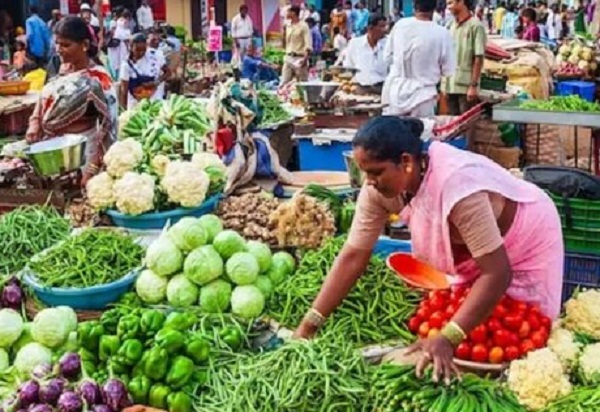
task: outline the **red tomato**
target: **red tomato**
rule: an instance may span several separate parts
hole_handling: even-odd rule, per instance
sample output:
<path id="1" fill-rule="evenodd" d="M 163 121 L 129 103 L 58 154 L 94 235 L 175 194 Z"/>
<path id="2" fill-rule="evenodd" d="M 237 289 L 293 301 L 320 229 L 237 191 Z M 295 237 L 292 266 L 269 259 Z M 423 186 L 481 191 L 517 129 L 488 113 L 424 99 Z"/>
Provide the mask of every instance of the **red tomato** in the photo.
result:
<path id="1" fill-rule="evenodd" d="M 486 326 L 482 325 L 480 325 L 473 329 L 469 335 L 469 336 L 474 343 L 480 344 L 484 344 L 487 340 L 487 330 Z"/>
<path id="2" fill-rule="evenodd" d="M 528 305 L 527 304 L 523 302 L 518 302 L 516 300 L 512 307 L 514 312 L 525 313 L 526 313 L 528 309 Z"/>
<path id="3" fill-rule="evenodd" d="M 552 323 L 550 318 L 546 316 L 541 316 L 540 318 L 541 326 L 545 327 L 548 331 L 551 327 L 551 325 Z"/>
<path id="4" fill-rule="evenodd" d="M 489 362 L 493 364 L 500 364 L 503 362 L 504 358 L 504 351 L 502 348 L 498 347 L 493 347 L 489 352 Z"/>
<path id="5" fill-rule="evenodd" d="M 520 328 L 518 332 L 519 338 L 523 339 L 527 338 L 530 334 L 531 330 L 531 328 L 528 322 L 527 321 L 523 321 Z"/>
<path id="6" fill-rule="evenodd" d="M 419 304 L 419 308 L 423 308 L 428 309 L 430 308 L 429 299 L 423 299 Z"/>
<path id="7" fill-rule="evenodd" d="M 539 315 L 541 315 L 540 306 L 536 304 L 532 304 L 529 309 L 529 313 Z"/>
<path id="8" fill-rule="evenodd" d="M 471 355 L 471 359 L 476 362 L 481 362 L 483 363 L 488 361 L 488 349 L 482 344 L 476 344 L 472 349 Z"/>
<path id="9" fill-rule="evenodd" d="M 417 310 L 416 315 L 418 317 L 422 320 L 428 320 L 430 317 L 432 313 L 430 309 L 421 307 Z"/>
<path id="10" fill-rule="evenodd" d="M 497 331 L 498 330 L 504 329 L 502 324 L 498 319 L 492 318 L 487 322 L 487 326 L 490 331 L 493 332 Z"/>
<path id="11" fill-rule="evenodd" d="M 543 326 L 542 325 L 538 331 L 539 332 L 544 336 L 546 340 L 547 340 L 549 336 L 549 332 L 547 328 Z"/>
<path id="12" fill-rule="evenodd" d="M 507 315 L 508 311 L 504 305 L 500 304 L 496 306 L 493 311 L 492 316 L 497 319 L 502 319 Z"/>
<path id="13" fill-rule="evenodd" d="M 520 345 L 521 341 L 519 338 L 518 334 L 515 332 L 509 332 L 510 342 L 511 346 L 516 346 L 518 347 Z"/>
<path id="14" fill-rule="evenodd" d="M 446 308 L 444 312 L 445 312 L 447 318 L 452 318 L 456 312 L 457 310 L 457 306 L 451 303 Z"/>
<path id="15" fill-rule="evenodd" d="M 466 342 L 461 342 L 458 346 L 455 351 L 455 356 L 460 359 L 466 360 L 470 360 L 471 356 L 472 348 L 470 344 Z"/>
<path id="16" fill-rule="evenodd" d="M 430 327 L 428 322 L 426 321 L 419 326 L 418 333 L 420 337 L 425 338 L 427 337 L 430 331 Z"/>
<path id="17" fill-rule="evenodd" d="M 531 336 L 531 340 L 534 346 L 538 349 L 543 348 L 546 344 L 546 336 L 540 331 L 536 331 L 538 332 L 534 332 Z"/>
<path id="18" fill-rule="evenodd" d="M 529 324 L 532 331 L 536 331 L 540 329 L 541 325 L 541 321 L 540 320 L 539 315 L 530 312 L 527 317 L 527 321 Z"/>
<path id="19" fill-rule="evenodd" d="M 432 299 L 436 298 L 445 301 L 449 300 L 451 295 L 450 290 L 446 289 L 442 290 L 437 290 L 429 292 L 429 298 Z"/>
<path id="20" fill-rule="evenodd" d="M 519 331 L 523 321 L 523 317 L 518 314 L 512 313 L 510 313 L 504 317 L 503 322 L 507 329 L 511 330 L 512 331 Z"/>
<path id="21" fill-rule="evenodd" d="M 505 295 L 501 298 L 499 304 L 505 306 L 503 307 L 508 308 L 512 307 L 513 301 L 509 296 Z"/>
<path id="22" fill-rule="evenodd" d="M 509 346 L 505 349 L 504 354 L 504 356 L 507 361 L 512 361 L 519 358 L 520 356 L 519 348 L 516 346 Z"/>
<path id="23" fill-rule="evenodd" d="M 445 319 L 445 318 L 444 314 L 440 311 L 436 311 L 438 312 L 433 313 L 429 319 L 429 324 L 431 328 L 435 328 L 438 329 L 442 327 L 442 324 Z"/>
<path id="24" fill-rule="evenodd" d="M 511 345 L 511 337 L 510 332 L 500 329 L 494 332 L 494 336 L 493 340 L 496 347 L 505 348 Z"/>
<path id="25" fill-rule="evenodd" d="M 445 309 L 446 303 L 443 299 L 437 296 L 433 297 L 435 298 L 430 299 L 430 306 L 432 311 L 440 311 Z"/>
<path id="26" fill-rule="evenodd" d="M 522 355 L 524 355 L 531 351 L 535 350 L 535 346 L 532 341 L 531 339 L 527 339 L 520 343 L 520 351 Z"/>
<path id="27" fill-rule="evenodd" d="M 408 325 L 409 330 L 413 333 L 417 333 L 419 329 L 419 327 L 421 323 L 421 319 L 416 316 L 414 316 L 409 320 Z"/>

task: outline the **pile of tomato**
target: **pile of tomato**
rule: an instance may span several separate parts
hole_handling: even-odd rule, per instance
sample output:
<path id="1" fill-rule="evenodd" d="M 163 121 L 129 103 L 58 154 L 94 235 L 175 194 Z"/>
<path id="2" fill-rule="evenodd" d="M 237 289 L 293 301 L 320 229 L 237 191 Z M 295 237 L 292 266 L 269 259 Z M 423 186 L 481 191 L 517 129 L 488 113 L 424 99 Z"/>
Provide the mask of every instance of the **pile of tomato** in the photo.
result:
<path id="1" fill-rule="evenodd" d="M 505 295 L 494 309 L 491 316 L 482 324 L 473 329 L 468 336 L 455 350 L 455 358 L 476 362 L 498 364 L 520 358 L 530 351 L 545 347 L 548 339 L 551 326 L 551 319 L 541 314 L 538 306 L 520 302 Z M 409 321 L 408 326 L 411 331 L 422 338 L 435 336 L 453 317 L 468 295 L 470 288 L 458 286 L 447 290 L 431 291 L 419 305 L 417 312 Z"/>

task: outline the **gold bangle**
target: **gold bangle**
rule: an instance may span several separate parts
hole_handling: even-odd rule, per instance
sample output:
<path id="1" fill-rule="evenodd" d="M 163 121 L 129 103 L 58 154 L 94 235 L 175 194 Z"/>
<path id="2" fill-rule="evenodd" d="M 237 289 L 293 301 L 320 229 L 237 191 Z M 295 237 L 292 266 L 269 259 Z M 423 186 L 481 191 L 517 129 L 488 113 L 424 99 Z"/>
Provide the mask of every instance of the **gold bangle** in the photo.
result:
<path id="1" fill-rule="evenodd" d="M 458 346 L 467 336 L 461 327 L 455 322 L 451 320 L 441 331 L 442 336 L 448 339 L 453 346 Z"/>
<path id="2" fill-rule="evenodd" d="M 320 312 L 313 308 L 311 308 L 306 314 L 304 317 L 304 321 L 310 324 L 316 328 L 320 328 L 325 322 L 326 321 L 326 317 L 321 314 Z"/>

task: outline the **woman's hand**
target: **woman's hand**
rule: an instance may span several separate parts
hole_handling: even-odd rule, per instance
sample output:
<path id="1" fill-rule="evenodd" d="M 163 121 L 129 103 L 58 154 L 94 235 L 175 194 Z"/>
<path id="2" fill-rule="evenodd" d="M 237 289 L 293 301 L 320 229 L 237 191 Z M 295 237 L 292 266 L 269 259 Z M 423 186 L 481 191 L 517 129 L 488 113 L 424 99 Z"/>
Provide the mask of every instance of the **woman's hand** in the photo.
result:
<path id="1" fill-rule="evenodd" d="M 317 331 L 317 329 L 313 327 L 309 324 L 303 321 L 300 324 L 294 332 L 293 336 L 291 337 L 294 339 L 309 339 L 313 338 Z"/>
<path id="2" fill-rule="evenodd" d="M 460 375 L 460 373 L 453 361 L 454 348 L 448 339 L 442 335 L 439 334 L 433 337 L 421 340 L 408 347 L 405 355 L 409 355 L 420 351 L 420 357 L 416 364 L 416 373 L 418 377 L 422 377 L 425 370 L 431 362 L 433 365 L 433 382 L 439 382 L 442 377 L 446 384 L 450 384 L 451 379 L 453 374 Z"/>

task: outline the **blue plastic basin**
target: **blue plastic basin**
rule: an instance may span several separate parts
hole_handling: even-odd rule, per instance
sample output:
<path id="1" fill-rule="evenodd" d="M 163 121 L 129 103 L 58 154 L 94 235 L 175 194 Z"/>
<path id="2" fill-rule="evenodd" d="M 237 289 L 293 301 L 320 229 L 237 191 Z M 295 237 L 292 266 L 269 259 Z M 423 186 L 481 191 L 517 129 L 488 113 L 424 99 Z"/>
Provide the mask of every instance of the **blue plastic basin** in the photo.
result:
<path id="1" fill-rule="evenodd" d="M 381 236 L 378 240 L 373 250 L 373 253 L 384 259 L 388 257 L 391 254 L 397 252 L 412 253 L 412 246 L 410 241 L 401 240 L 395 239 L 390 238 L 386 236 Z"/>

